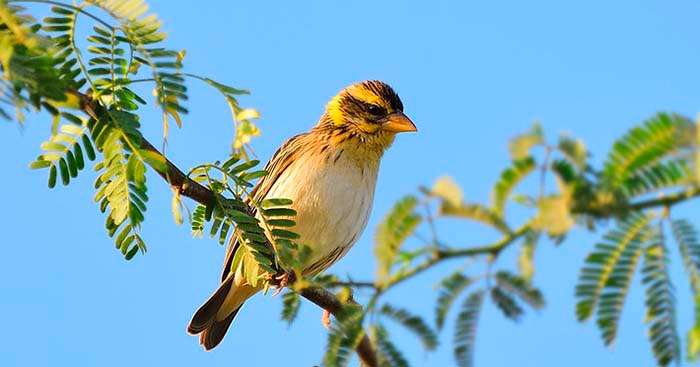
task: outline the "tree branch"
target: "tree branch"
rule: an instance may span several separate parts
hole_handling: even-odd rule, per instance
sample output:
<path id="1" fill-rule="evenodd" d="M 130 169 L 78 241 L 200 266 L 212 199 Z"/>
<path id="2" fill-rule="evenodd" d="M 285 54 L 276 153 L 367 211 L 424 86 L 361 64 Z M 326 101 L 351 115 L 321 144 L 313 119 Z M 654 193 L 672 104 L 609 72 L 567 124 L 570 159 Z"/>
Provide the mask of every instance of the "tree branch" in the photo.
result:
<path id="1" fill-rule="evenodd" d="M 405 272 L 394 275 L 382 288 L 383 291 L 416 275 L 447 259 L 459 257 L 469 257 L 483 255 L 490 255 L 495 256 L 521 236 L 531 229 L 530 223 L 526 223 L 515 231 L 508 234 L 496 242 L 482 246 L 457 249 L 438 249 L 431 258 L 411 269 Z"/>
<path id="2" fill-rule="evenodd" d="M 616 203 L 605 205 L 599 205 L 588 203 L 579 207 L 572 207 L 571 212 L 575 214 L 587 214 L 601 219 L 605 219 L 616 216 L 631 211 L 636 211 L 653 208 L 668 207 L 678 204 L 692 198 L 700 196 L 700 185 L 694 184 L 683 190 L 661 196 L 656 198 L 643 200 L 635 202 Z"/>
<path id="3" fill-rule="evenodd" d="M 301 290 L 300 294 L 305 298 L 334 315 L 338 314 L 342 311 L 344 304 L 332 293 L 320 287 L 309 287 Z M 366 332 L 364 334 L 360 342 L 356 348 L 356 351 L 364 366 L 371 367 L 378 367 L 378 362 L 376 353 Z"/>
<path id="4" fill-rule="evenodd" d="M 164 171 L 159 171 L 156 167 L 151 166 L 159 175 L 183 196 L 187 197 L 203 205 L 209 205 L 216 199 L 215 194 L 208 188 L 196 182 L 189 178 L 174 164 L 159 152 L 149 141 L 142 137 L 140 144 L 140 148 L 157 154 L 165 160 L 168 168 Z M 326 310 L 335 316 L 342 310 L 343 304 L 333 293 L 321 288 L 315 287 L 304 289 L 300 293 L 303 297 L 322 308 Z M 363 364 L 368 367 L 378 367 L 378 362 L 376 353 L 366 333 L 365 332 L 363 338 L 355 349 Z M 103 107 L 88 95 L 77 91 L 70 91 L 80 98 L 80 109 L 92 117 L 98 117 Z"/>

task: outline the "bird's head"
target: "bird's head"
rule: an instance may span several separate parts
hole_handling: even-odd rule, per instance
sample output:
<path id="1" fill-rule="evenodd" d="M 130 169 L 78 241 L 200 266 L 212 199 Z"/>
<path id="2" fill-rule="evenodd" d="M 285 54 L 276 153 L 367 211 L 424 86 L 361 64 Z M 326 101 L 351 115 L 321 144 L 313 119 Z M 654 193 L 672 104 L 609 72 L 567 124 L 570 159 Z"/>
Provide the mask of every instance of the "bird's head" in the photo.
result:
<path id="1" fill-rule="evenodd" d="M 403 132 L 413 132 L 418 131 L 413 123 L 403 112 L 403 105 L 399 97 L 391 87 L 384 82 L 373 80 L 361 82 L 348 86 L 331 99 L 326 108 L 325 121 L 321 121 L 326 127 L 334 130 L 340 134 L 357 138 L 368 143 L 372 143 L 386 147 L 392 143 L 395 134 Z"/>

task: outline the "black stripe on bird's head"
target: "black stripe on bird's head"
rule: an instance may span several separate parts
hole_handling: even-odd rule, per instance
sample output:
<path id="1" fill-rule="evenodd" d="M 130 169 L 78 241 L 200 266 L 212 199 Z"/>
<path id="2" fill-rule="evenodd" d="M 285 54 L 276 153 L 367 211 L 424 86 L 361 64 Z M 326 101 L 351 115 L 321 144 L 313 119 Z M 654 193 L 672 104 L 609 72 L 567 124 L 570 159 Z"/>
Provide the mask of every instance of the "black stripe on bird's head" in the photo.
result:
<path id="1" fill-rule="evenodd" d="M 403 114 L 403 105 L 397 93 L 386 83 L 375 80 L 369 80 L 354 84 L 344 89 L 334 97 L 328 104 L 326 110 L 327 115 L 334 126 L 364 134 L 373 134 L 381 132 L 395 133 L 407 131 L 416 131 L 415 125 Z"/>

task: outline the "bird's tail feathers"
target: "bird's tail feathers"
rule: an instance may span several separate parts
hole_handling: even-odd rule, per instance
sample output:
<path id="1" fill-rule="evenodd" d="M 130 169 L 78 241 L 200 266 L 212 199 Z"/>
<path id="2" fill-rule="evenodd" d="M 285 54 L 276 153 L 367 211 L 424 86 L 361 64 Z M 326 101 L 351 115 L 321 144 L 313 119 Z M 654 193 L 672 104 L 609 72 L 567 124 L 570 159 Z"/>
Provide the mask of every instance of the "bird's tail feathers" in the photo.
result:
<path id="1" fill-rule="evenodd" d="M 233 320 L 245 301 L 258 291 L 249 285 L 236 286 L 234 282 L 234 276 L 231 275 L 221 283 L 219 287 L 201 307 L 194 314 L 187 328 L 188 333 L 193 335 L 200 334 L 200 342 L 206 350 L 211 350 L 221 342 Z"/>

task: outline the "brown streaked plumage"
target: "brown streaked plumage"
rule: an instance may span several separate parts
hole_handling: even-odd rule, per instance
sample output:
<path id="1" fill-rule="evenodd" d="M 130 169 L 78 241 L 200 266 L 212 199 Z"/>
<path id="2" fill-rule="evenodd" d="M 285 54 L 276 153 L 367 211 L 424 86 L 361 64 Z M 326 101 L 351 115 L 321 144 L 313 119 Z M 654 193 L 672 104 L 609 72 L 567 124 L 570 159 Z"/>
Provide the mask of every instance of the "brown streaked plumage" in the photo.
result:
<path id="1" fill-rule="evenodd" d="M 297 212 L 293 230 L 301 236 L 299 242 L 311 247 L 312 255 L 303 273 L 308 276 L 322 272 L 345 255 L 362 233 L 369 217 L 380 160 L 384 152 L 392 143 L 397 132 L 416 131 L 415 125 L 403 114 L 403 105 L 397 94 L 385 83 L 378 81 L 364 81 L 345 88 L 329 102 L 317 125 L 308 132 L 294 136 L 280 147 L 265 167 L 268 175 L 261 179 L 251 193 L 252 199 L 257 202 L 267 198 L 288 198 L 293 200 L 293 207 Z M 218 345 L 244 302 L 260 290 L 259 286 L 252 286 L 246 282 L 245 269 L 241 264 L 232 270 L 232 262 L 240 247 L 234 240 L 228 248 L 219 288 L 195 313 L 188 327 L 188 332 L 200 335 L 200 342 L 207 351 Z"/>

